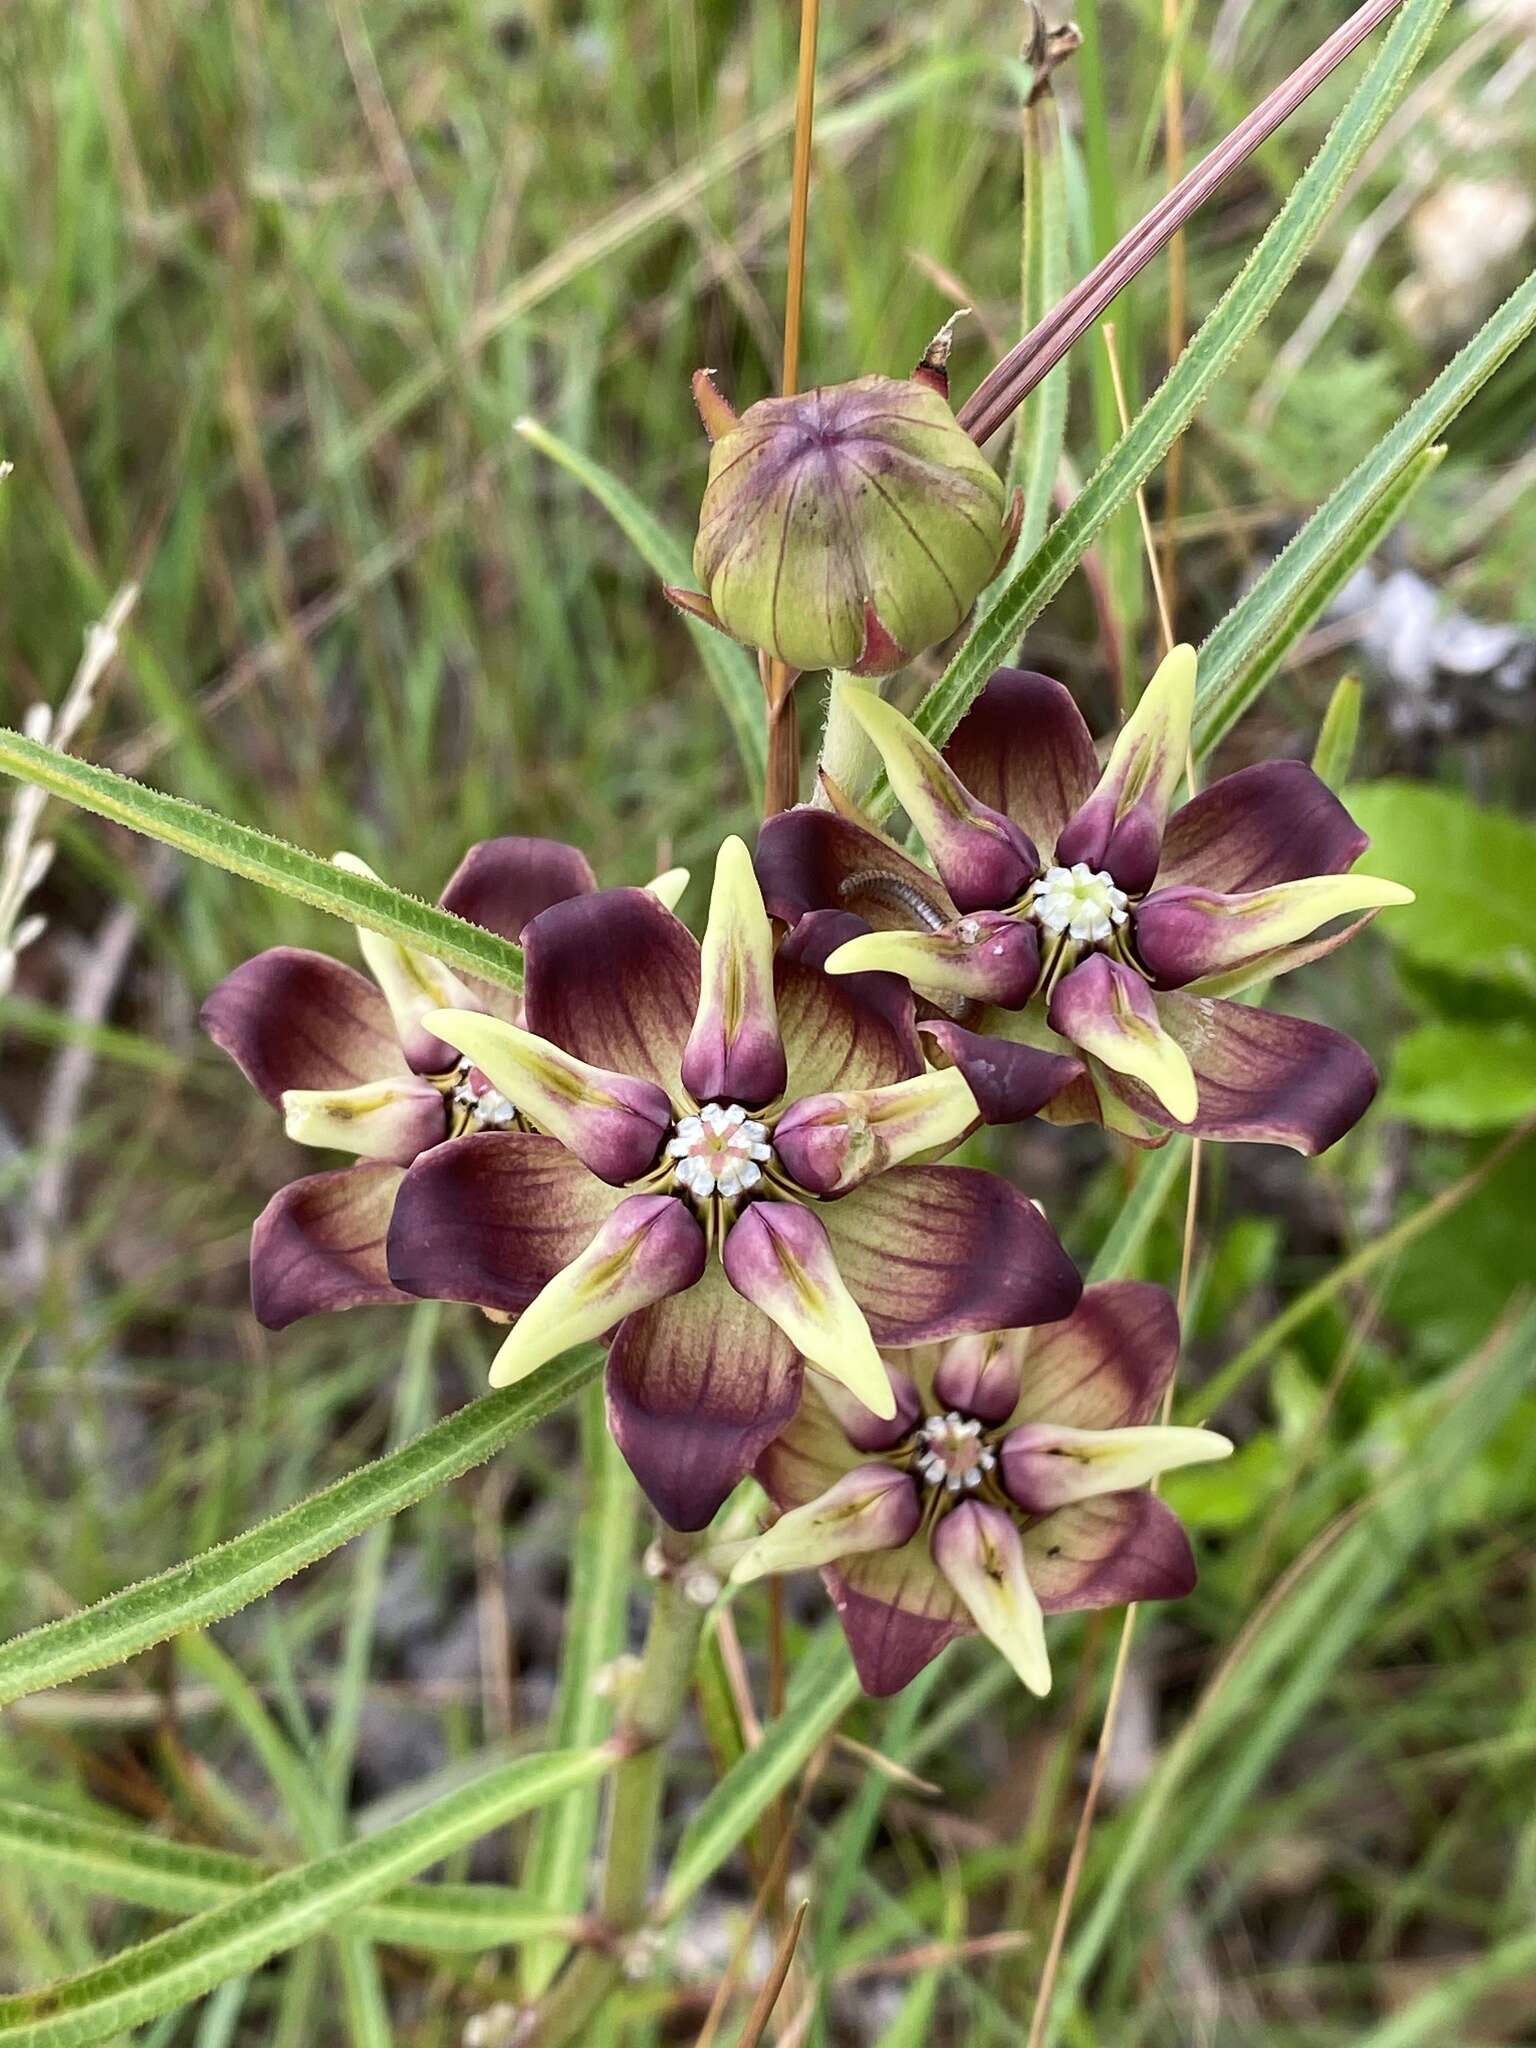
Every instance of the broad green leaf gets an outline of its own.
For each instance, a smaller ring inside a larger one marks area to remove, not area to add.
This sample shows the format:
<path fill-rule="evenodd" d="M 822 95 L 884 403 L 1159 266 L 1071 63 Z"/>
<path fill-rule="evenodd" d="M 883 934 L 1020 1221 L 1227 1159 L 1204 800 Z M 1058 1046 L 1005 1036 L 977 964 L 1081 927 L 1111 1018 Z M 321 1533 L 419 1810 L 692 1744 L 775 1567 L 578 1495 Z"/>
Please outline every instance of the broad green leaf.
<path fill-rule="evenodd" d="M 125 1901 L 170 1914 L 195 1914 L 243 1896 L 277 1873 L 247 1857 L 165 1840 L 149 1832 L 59 1814 L 16 1802 L 0 1802 L 0 1844 L 13 1871 L 38 1873 L 98 1896 Z M 427 1950 L 476 1952 L 568 1930 L 570 1922 L 532 1894 L 493 1884 L 410 1884 L 349 1915 L 344 1925 L 372 1941 Z"/>
<path fill-rule="evenodd" d="M 687 1824 L 667 1877 L 657 1914 L 663 1922 L 670 1921 L 738 1846 L 780 1793 L 789 1785 L 859 1694 L 859 1684 L 840 1632 L 829 1624 L 800 1658 L 784 1712 L 764 1733 L 762 1739 L 715 1785 Z"/>
<path fill-rule="evenodd" d="M 600 1777 L 616 1760 L 607 1749 L 522 1758 L 363 1839 L 273 1877 L 102 1964 L 42 1990 L 0 1998 L 0 2042 L 22 2048 L 80 2048 L 181 2006 L 307 1939 L 431 1865 L 576 1785 Z"/>
<path fill-rule="evenodd" d="M 1502 1129 L 1536 1114 L 1536 1025 L 1505 1022 L 1486 1026 L 1432 1023 L 1406 1034 L 1396 1045 L 1382 1110 L 1426 1129 L 1468 1133 Z"/>
<path fill-rule="evenodd" d="M 63 1619 L 49 1623 L 0 1646 L 0 1704 L 126 1659 L 169 1637 L 224 1617 L 262 1595 L 383 1518 L 397 1513 L 490 1457 L 569 1398 L 599 1371 L 601 1356 L 589 1346 L 551 1363 L 522 1383 L 475 1401 L 405 1445 L 230 1541 Z"/>
<path fill-rule="evenodd" d="M 689 551 L 612 472 L 526 417 L 515 424 L 522 437 L 578 480 L 612 517 L 661 582 L 688 588 L 695 580 Z M 761 801 L 766 762 L 766 720 L 764 696 L 755 663 L 743 647 L 698 620 L 685 619 L 730 724 L 755 799 Z"/>
<path fill-rule="evenodd" d="M 1453 791 L 1401 780 L 1353 785 L 1346 793 L 1347 806 L 1372 839 L 1361 868 L 1402 882 L 1415 891 L 1415 901 L 1378 920 L 1378 929 L 1392 946 L 1426 970 L 1442 966 L 1455 975 L 1497 981 L 1528 993 L 1536 991 L 1536 830 L 1509 813 L 1480 805 Z"/>
<path fill-rule="evenodd" d="M 582 1435 L 588 1491 L 572 1550 L 559 1689 L 545 1738 L 565 1748 L 592 1744 L 609 1734 L 614 1710 L 612 1693 L 598 1684 L 601 1671 L 623 1652 L 635 1548 L 638 1490 L 607 1426 L 602 1388 L 593 1384 L 582 1396 Z M 575 1918 L 582 1905 L 599 1822 L 598 1787 L 583 1785 L 541 1813 L 521 1876 L 530 1896 Z M 523 1956 L 524 1987 L 528 1997 L 538 1997 L 552 1979 L 564 1953 L 563 1942 L 531 1944 Z"/>
<path fill-rule="evenodd" d="M 0 771 L 193 857 L 409 947 L 429 953 L 451 967 L 517 991 L 522 985 L 521 949 L 500 936 L 379 881 L 338 868 L 333 862 L 183 799 L 157 791 L 113 771 L 59 752 L 8 729 L 0 729 Z"/>
<path fill-rule="evenodd" d="M 1443 446 L 1426 449 L 1401 469 L 1389 469 L 1374 493 L 1353 490 L 1353 476 L 1329 499 L 1202 645 L 1193 741 L 1197 760 L 1203 760 L 1274 679 L 1289 654 L 1400 519 L 1423 482 L 1437 469 L 1445 451 Z"/>
<path fill-rule="evenodd" d="M 1196 758 L 1203 758 L 1232 727 L 1271 676 L 1278 657 L 1343 584 L 1355 564 L 1366 557 L 1440 459 L 1434 446 L 1478 390 L 1536 327 L 1536 276 L 1535 272 L 1510 295 L 1372 451 L 1341 484 L 1236 607 L 1218 625 L 1201 648 L 1194 735 Z"/>
<path fill-rule="evenodd" d="M 915 720 L 927 738 L 942 745 L 998 663 L 1005 662 L 1022 633 L 1060 588 L 1106 522 L 1146 478 L 1193 416 L 1208 389 L 1267 315 L 1315 238 L 1361 155 L 1396 103 L 1434 33 L 1449 0 L 1407 0 L 1385 42 L 1307 169 L 1232 284 L 1153 395 L 1037 550 L 1005 573 L 1003 589 L 918 708 Z M 877 820 L 888 814 L 895 799 L 882 778 L 869 804 Z"/>

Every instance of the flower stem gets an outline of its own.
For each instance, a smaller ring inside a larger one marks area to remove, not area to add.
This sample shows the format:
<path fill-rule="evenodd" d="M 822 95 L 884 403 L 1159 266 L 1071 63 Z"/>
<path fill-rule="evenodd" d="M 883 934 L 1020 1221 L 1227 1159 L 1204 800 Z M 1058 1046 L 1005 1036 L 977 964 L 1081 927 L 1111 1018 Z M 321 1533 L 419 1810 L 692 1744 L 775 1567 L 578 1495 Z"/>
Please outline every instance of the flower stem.
<path fill-rule="evenodd" d="M 705 1611 L 686 1591 L 687 1566 L 701 1539 L 662 1529 L 655 1551 L 660 1560 L 657 1589 L 640 1664 L 624 1691 L 614 1742 L 623 1758 L 612 1778 L 608 1824 L 593 1944 L 575 1955 L 540 2007 L 531 2030 L 519 2039 L 529 2048 L 560 2048 L 574 2040 L 622 1980 L 630 1939 L 643 1927 L 648 1910 L 656 1836 L 665 1783 L 666 1750 L 690 1696 Z"/>

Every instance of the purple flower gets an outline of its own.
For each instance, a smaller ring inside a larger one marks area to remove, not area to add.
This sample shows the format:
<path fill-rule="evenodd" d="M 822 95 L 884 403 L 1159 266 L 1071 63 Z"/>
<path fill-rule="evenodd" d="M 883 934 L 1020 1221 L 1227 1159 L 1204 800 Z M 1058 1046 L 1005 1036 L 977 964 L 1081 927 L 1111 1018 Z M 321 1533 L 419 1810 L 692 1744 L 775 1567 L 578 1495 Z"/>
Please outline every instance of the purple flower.
<path fill-rule="evenodd" d="M 1153 1423 L 1176 1364 L 1179 1332 L 1174 1306 L 1164 1291 L 1144 1283 L 1114 1282 L 1087 1288 L 1070 1317 L 1047 1328 L 973 1336 L 886 1356 L 895 1416 L 884 1420 L 837 1388 L 811 1385 L 796 1417 L 758 1460 L 757 1474 L 781 1514 L 734 1564 L 738 1583 L 780 1570 L 820 1567 L 839 1613 L 865 1691 L 882 1696 L 899 1690 L 956 1636 L 978 1630 L 1000 1649 L 1029 1689 L 1043 1695 L 1051 1685 L 1043 1616 L 1187 1594 L 1197 1577 L 1188 1541 L 1176 1515 L 1146 1488 L 1163 1471 L 1228 1455 L 1228 1439 L 1208 1431 Z"/>
<path fill-rule="evenodd" d="M 888 974 L 825 975 L 825 953 L 867 927 L 842 912 L 810 916 L 776 948 L 745 845 L 729 839 L 720 853 L 703 947 L 663 905 L 639 890 L 613 890 L 554 905 L 524 931 L 526 1029 L 492 1016 L 436 1011 L 426 1021 L 516 1103 L 529 1130 L 471 1136 L 423 1155 L 404 1175 L 389 1234 L 389 1275 L 406 1292 L 471 1302 L 518 1318 L 491 1370 L 493 1384 L 512 1383 L 567 1347 L 611 1333 L 606 1392 L 614 1436 L 659 1512 L 677 1528 L 700 1528 L 798 1407 L 805 1363 L 878 1409 L 890 1400 L 877 1347 L 1056 1319 L 1075 1303 L 1082 1284 L 1052 1232 L 1031 1203 L 989 1173 L 914 1161 L 949 1149 L 977 1123 L 977 1103 L 959 1070 L 926 1072 L 909 992 Z"/>
<path fill-rule="evenodd" d="M 1168 655 L 1099 769 L 1090 735 L 1067 690 L 1042 674 L 998 669 L 941 754 L 878 696 L 845 684 L 842 700 L 879 749 L 895 792 L 927 844 L 936 877 L 856 818 L 803 806 L 764 826 L 757 859 L 769 910 L 788 921 L 825 905 L 857 909 L 880 928 L 830 957 L 828 972 L 897 971 L 944 1016 L 926 1027 L 939 1051 L 968 1075 L 995 1122 L 1010 1115 L 1007 1046 L 1078 1052 L 1088 1071 L 1044 1112 L 1055 1122 L 1101 1121 L 1139 1142 L 1159 1143 L 1166 1131 L 1280 1143 L 1313 1155 L 1346 1133 L 1370 1105 L 1378 1080 L 1366 1053 L 1339 1032 L 1229 1000 L 1255 983 L 1333 951 L 1384 906 L 1413 900 L 1397 883 L 1348 872 L 1368 841 L 1311 769 L 1292 760 L 1250 766 L 1214 784 L 1168 816 L 1185 764 L 1194 696 L 1195 656 L 1186 646 Z M 1320 938 L 1319 928 L 1344 915 L 1355 921 Z"/>
<path fill-rule="evenodd" d="M 360 930 L 359 942 L 372 979 L 324 955 L 291 947 L 272 948 L 238 967 L 206 998 L 201 1025 L 284 1118 L 288 1134 L 299 1143 L 354 1154 L 359 1164 L 298 1179 L 274 1195 L 253 1226 L 250 1263 L 253 1307 L 262 1323 L 277 1329 L 310 1312 L 409 1300 L 389 1279 L 384 1249 L 389 1219 L 404 1170 L 421 1153 L 462 1132 L 510 1126 L 516 1108 L 422 1022 L 426 1015 L 449 1004 L 514 1017 L 516 997 L 480 979 L 461 980 L 434 959 Z M 592 892 L 597 884 L 584 855 L 566 844 L 537 838 L 505 837 L 476 844 L 467 852 L 439 899 L 445 909 L 515 941 L 530 918 L 555 903 Z M 345 854 L 337 863 L 369 872 Z"/>

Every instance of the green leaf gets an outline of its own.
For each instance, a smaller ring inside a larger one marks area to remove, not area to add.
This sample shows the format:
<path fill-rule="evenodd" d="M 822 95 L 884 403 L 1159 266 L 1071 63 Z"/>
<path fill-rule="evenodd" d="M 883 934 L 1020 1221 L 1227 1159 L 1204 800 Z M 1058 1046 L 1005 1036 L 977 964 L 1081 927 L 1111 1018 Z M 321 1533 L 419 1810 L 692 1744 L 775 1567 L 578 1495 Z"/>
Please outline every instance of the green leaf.
<path fill-rule="evenodd" d="M 1361 867 L 1412 887 L 1417 901 L 1378 919 L 1377 928 L 1392 946 L 1426 970 L 1442 966 L 1459 977 L 1492 980 L 1528 993 L 1536 990 L 1536 830 L 1511 814 L 1480 805 L 1453 791 L 1401 780 L 1355 785 L 1347 792 L 1347 806 L 1373 840 Z"/>
<path fill-rule="evenodd" d="M 1348 781 L 1357 746 L 1363 693 L 1358 677 L 1346 674 L 1336 685 L 1330 699 L 1313 753 L 1312 768 L 1319 778 L 1336 792 Z"/>
<path fill-rule="evenodd" d="M 243 1896 L 276 1872 L 251 1858 L 161 1839 L 147 1831 L 77 1818 L 10 1801 L 0 1803 L 0 1844 L 14 1870 L 38 1873 L 95 1894 L 171 1914 L 194 1914 Z M 405 1886 L 347 1916 L 347 1928 L 376 1942 L 443 1952 L 477 1952 L 568 1929 L 568 1920 L 531 1894 L 496 1885 L 431 1883 Z"/>
<path fill-rule="evenodd" d="M 1004 587 L 916 711 L 916 723 L 929 740 L 942 745 L 998 663 L 1063 584 L 1105 523 L 1147 477 L 1193 416 L 1208 389 L 1268 314 L 1288 279 L 1293 275 L 1367 146 L 1395 105 L 1444 14 L 1448 0 L 1408 0 L 1374 62 L 1335 122 L 1318 153 L 1238 275 L 1154 394 L 1038 549 L 1005 574 Z M 876 819 L 887 815 L 895 802 L 887 780 L 881 779 L 869 804 Z"/>
<path fill-rule="evenodd" d="M 790 1784 L 860 1693 L 859 1684 L 840 1632 L 829 1624 L 800 1658 L 784 1713 L 766 1729 L 760 1741 L 718 1781 L 687 1824 L 667 1878 L 656 1916 L 664 1923 L 670 1921 L 738 1846 L 776 1798 Z"/>
<path fill-rule="evenodd" d="M 531 418 L 516 422 L 518 434 L 577 479 L 604 507 L 662 583 L 689 588 L 695 581 L 689 549 L 665 528 L 625 484 L 589 456 L 571 447 Z M 731 726 L 755 799 L 761 802 L 766 766 L 766 718 L 763 691 L 755 664 L 744 648 L 700 621 L 684 618 Z"/>
<path fill-rule="evenodd" d="M 519 947 L 493 933 L 376 880 L 337 868 L 328 860 L 180 798 L 157 791 L 113 771 L 60 752 L 9 729 L 0 729 L 0 771 L 207 863 L 412 948 L 428 952 L 447 965 L 516 991 L 522 987 L 522 957 Z"/>
<path fill-rule="evenodd" d="M 233 1613 L 387 1516 L 393 1515 L 490 1457 L 568 1399 L 600 1370 L 601 1354 L 588 1346 L 551 1363 L 518 1385 L 476 1400 L 419 1437 L 234 1539 L 66 1618 L 49 1623 L 0 1646 L 0 1704 L 126 1659 L 165 1639 Z"/>
<path fill-rule="evenodd" d="M 609 1734 L 614 1710 L 613 1694 L 598 1685 L 599 1675 L 624 1650 L 639 1498 L 637 1488 L 607 1426 L 602 1388 L 594 1384 L 582 1396 L 582 1436 L 589 1491 L 573 1544 L 559 1689 L 546 1737 L 562 1747 L 589 1745 Z M 550 1806 L 541 1816 L 521 1874 L 530 1896 L 575 1918 L 582 1906 L 599 1820 L 598 1788 L 584 1785 Z M 525 1995 L 539 1997 L 554 1976 L 566 1948 L 561 1941 L 531 1945 L 523 1959 Z"/>
<path fill-rule="evenodd" d="M 1048 89 L 1029 99 L 1023 114 L 1024 182 L 1021 331 L 1027 332 L 1065 295 L 1068 281 L 1068 209 L 1059 107 L 1054 93 Z M 1064 360 L 1047 375 L 1025 401 L 1023 416 L 1015 431 L 1009 482 L 1024 491 L 1024 512 L 1016 548 L 1021 556 L 1034 553 L 1046 533 L 1066 433 L 1070 376 L 1070 364 Z"/>
<path fill-rule="evenodd" d="M 615 1762 L 610 1751 L 553 1752 L 508 1764 L 371 1836 L 262 1881 L 244 1893 L 91 1969 L 37 1992 L 0 1998 L 0 2041 L 21 2048 L 80 2048 L 181 2006 L 308 1938 L 429 1866 L 576 1785 L 596 1779 Z"/>
<path fill-rule="evenodd" d="M 1427 1129 L 1468 1133 L 1501 1129 L 1536 1114 L 1536 1026 L 1514 1023 L 1494 1025 L 1429 1024 L 1407 1034 L 1397 1044 L 1382 1110 Z"/>
<path fill-rule="evenodd" d="M 1176 1185 L 1188 1170 L 1189 1139 L 1176 1137 L 1150 1156 L 1142 1155 L 1132 1190 L 1109 1231 L 1087 1276 L 1092 1283 L 1124 1277 L 1133 1271 L 1137 1257 Z"/>

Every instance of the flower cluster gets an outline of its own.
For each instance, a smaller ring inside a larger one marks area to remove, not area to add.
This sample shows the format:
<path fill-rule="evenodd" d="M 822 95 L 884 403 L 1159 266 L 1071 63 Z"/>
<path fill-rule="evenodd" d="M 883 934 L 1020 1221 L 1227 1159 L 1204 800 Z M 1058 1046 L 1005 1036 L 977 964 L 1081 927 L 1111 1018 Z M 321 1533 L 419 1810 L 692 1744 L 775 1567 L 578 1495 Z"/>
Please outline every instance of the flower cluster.
<path fill-rule="evenodd" d="M 700 1531 L 753 1472 L 778 1514 L 756 1538 L 713 1550 L 739 1582 L 781 1569 L 823 1569 L 867 1689 L 895 1691 L 959 1632 L 981 1631 L 1036 1693 L 1049 1687 L 1046 1614 L 1187 1593 L 1195 1567 L 1181 1524 L 1150 1488 L 1164 1471 L 1227 1453 L 1224 1437 L 1160 1423 L 1178 1354 L 1178 1320 L 1166 1293 L 1139 1282 L 1084 1286 L 1040 1208 L 1001 1176 L 945 1159 L 983 1123 L 1096 1121 L 1142 1145 L 1180 1131 L 1322 1151 L 1359 1120 L 1377 1084 L 1365 1052 L 1335 1031 L 1236 998 L 1330 951 L 1407 890 L 1351 871 L 1366 842 L 1337 798 L 1300 762 L 1250 766 L 1173 807 L 1188 759 L 1196 661 L 1183 647 L 1166 659 L 1102 760 L 1067 690 L 1035 672 L 998 669 L 941 752 L 880 696 L 843 679 L 841 709 L 868 736 L 929 859 L 915 858 L 827 781 L 820 800 L 769 819 L 754 855 L 734 837 L 720 847 L 702 942 L 672 912 L 685 877 L 603 891 L 577 850 L 542 840 L 499 839 L 471 848 L 441 898 L 446 908 L 521 944 L 526 978 L 519 998 L 362 932 L 370 979 L 319 955 L 281 947 L 242 966 L 209 996 L 203 1022 L 304 1144 L 352 1153 L 355 1164 L 296 1181 L 273 1197 L 252 1232 L 252 1300 L 273 1328 L 314 1310 L 426 1297 L 476 1304 L 508 1327 L 490 1375 L 505 1386 L 579 1342 L 604 1342 L 609 1426 L 642 1487 L 673 1528 Z M 908 381 L 875 378 L 732 414 L 706 378 L 696 389 L 715 446 L 695 563 L 707 592 L 674 599 L 788 664 L 882 673 L 954 629 L 1010 544 L 1002 486 L 948 409 L 939 346 Z"/>

